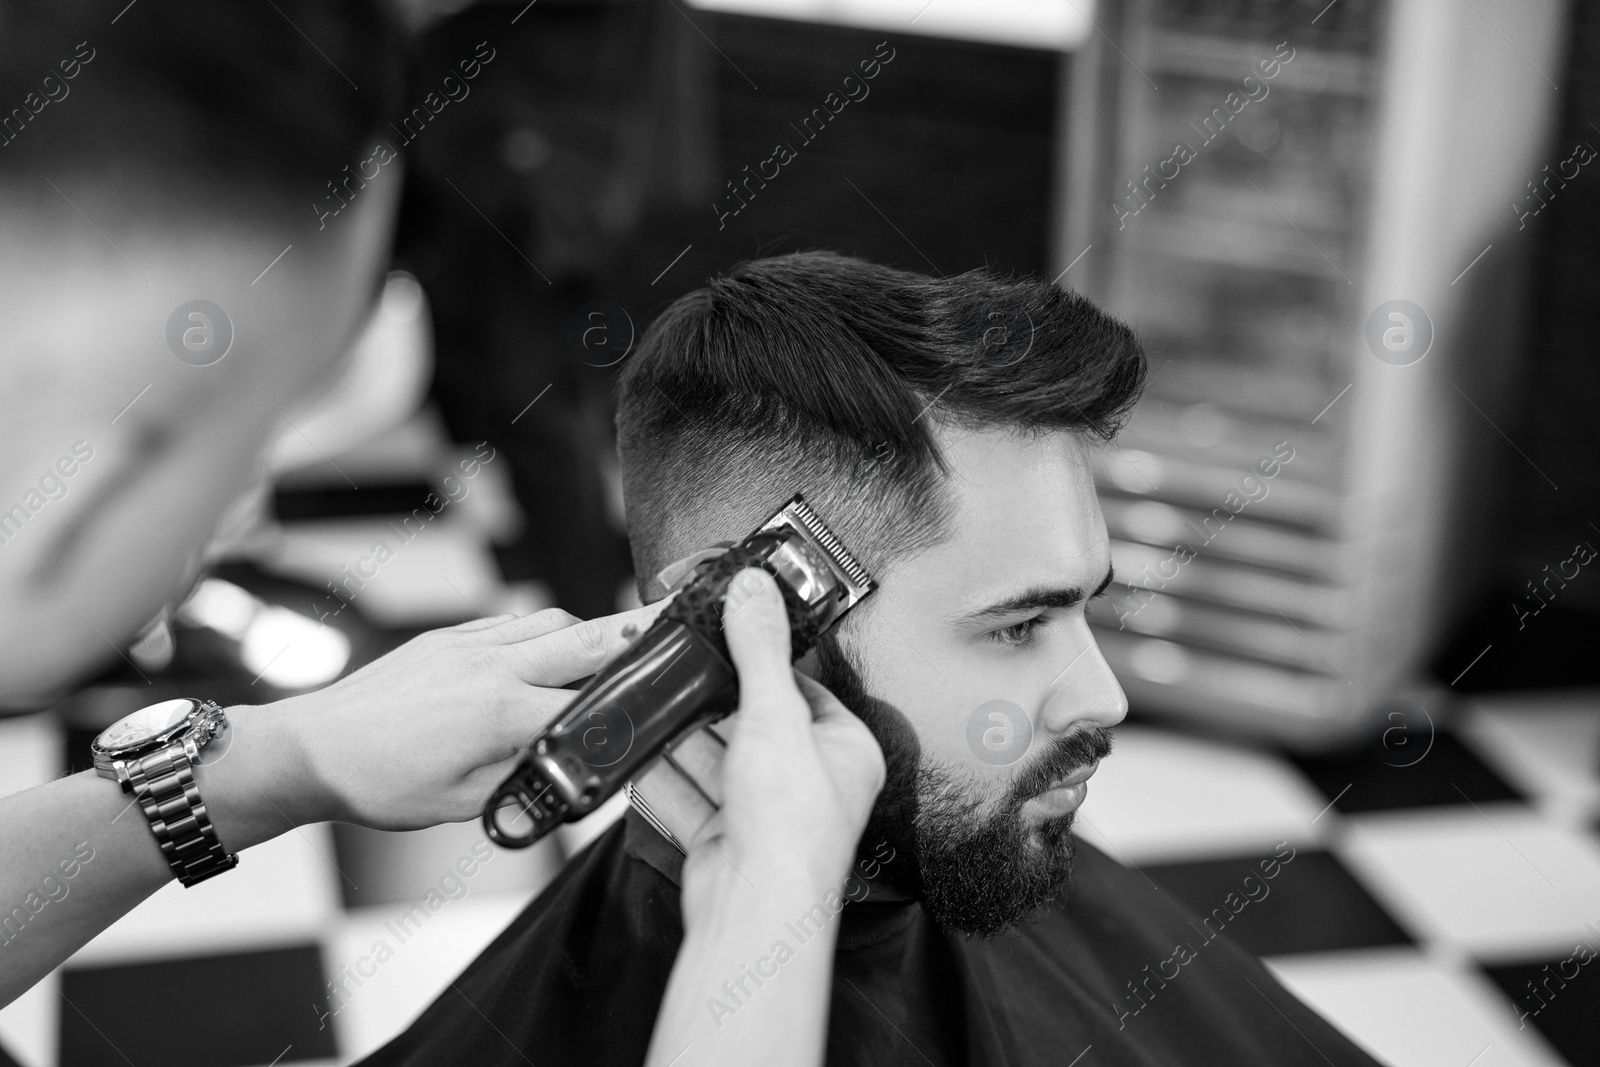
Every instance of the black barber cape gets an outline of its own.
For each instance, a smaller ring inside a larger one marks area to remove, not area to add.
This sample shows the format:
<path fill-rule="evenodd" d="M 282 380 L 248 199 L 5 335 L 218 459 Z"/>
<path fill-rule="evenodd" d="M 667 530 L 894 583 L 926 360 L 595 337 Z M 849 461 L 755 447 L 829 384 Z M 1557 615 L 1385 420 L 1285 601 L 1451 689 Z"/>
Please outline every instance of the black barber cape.
<path fill-rule="evenodd" d="M 1061 904 L 1021 930 L 986 941 L 941 932 L 916 903 L 851 903 L 842 912 L 829 1021 L 827 1065 L 1050 1067 L 1080 1066 L 1370 1067 L 1376 1062 L 1283 988 L 1256 959 L 1222 935 L 1207 941 L 1199 923 L 1140 877 L 1080 839 L 1071 890 Z M 368 1067 L 456 1064 L 555 1067 L 643 1064 L 657 1012 L 682 935 L 678 881 L 682 857 L 632 810 L 565 869 L 410 1027 L 364 1063 Z M 1191 946 L 1185 963 L 1174 956 L 1178 945 Z"/>

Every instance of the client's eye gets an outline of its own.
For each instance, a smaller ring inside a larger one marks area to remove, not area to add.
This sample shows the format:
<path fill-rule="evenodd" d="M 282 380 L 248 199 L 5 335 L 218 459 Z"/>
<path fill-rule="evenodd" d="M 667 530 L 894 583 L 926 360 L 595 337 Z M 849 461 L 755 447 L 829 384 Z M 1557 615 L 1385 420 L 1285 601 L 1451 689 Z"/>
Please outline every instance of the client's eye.
<path fill-rule="evenodd" d="M 1043 616 L 1037 616 L 998 630 L 992 631 L 989 635 L 991 639 L 1003 645 L 1014 647 L 1025 646 L 1030 643 L 1037 628 L 1041 626 L 1048 620 Z"/>

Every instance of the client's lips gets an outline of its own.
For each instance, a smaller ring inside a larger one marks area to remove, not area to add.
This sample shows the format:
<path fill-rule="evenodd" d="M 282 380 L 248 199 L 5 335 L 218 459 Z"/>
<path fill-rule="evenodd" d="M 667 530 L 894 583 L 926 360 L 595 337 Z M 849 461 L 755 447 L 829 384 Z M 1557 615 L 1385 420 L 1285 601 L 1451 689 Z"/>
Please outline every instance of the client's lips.
<path fill-rule="evenodd" d="M 1045 817 L 1058 817 L 1073 812 L 1082 804 L 1087 792 L 1087 780 L 1097 771 L 1099 763 L 1095 761 L 1080 768 L 1060 779 L 1027 801 L 1023 809 Z"/>

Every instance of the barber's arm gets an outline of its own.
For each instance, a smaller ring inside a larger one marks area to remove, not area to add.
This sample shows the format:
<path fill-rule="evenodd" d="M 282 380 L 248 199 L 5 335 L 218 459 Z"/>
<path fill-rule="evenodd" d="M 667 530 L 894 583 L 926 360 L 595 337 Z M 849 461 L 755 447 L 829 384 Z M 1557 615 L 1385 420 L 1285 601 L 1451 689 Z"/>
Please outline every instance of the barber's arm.
<path fill-rule="evenodd" d="M 740 708 L 719 773 L 720 807 L 690 840 L 683 875 L 684 938 L 657 1018 L 647 1067 L 758 1063 L 772 1067 L 815 1067 L 823 1062 L 837 923 L 829 923 L 785 960 L 772 960 L 773 943 L 787 938 L 784 923 L 840 895 L 869 813 L 886 774 L 882 753 L 868 729 L 822 686 L 792 672 L 787 618 L 775 583 L 762 571 L 749 571 L 734 584 L 744 603 L 729 599 L 724 631 L 741 682 Z M 707 1008 L 714 1001 L 727 1002 L 726 982 L 744 990 L 737 1014 L 716 1015 Z M 763 975 L 758 986 L 747 976 L 752 969 Z"/>
<path fill-rule="evenodd" d="M 202 750 L 193 778 L 222 846 L 235 853 L 303 824 L 336 819 L 394 831 L 474 818 L 526 744 L 574 695 L 559 688 L 591 673 L 627 645 L 628 633 L 648 627 L 659 609 L 655 606 L 584 623 L 559 610 L 486 619 L 425 633 L 326 689 L 272 704 L 226 708 L 229 729 Z M 106 927 L 174 877 L 141 810 L 115 783 L 88 770 L 0 800 L 0 912 L 24 907 L 30 918 L 0 944 L 0 1006 L 14 1000 Z M 63 863 L 71 865 L 70 895 L 54 906 L 27 909 L 27 901 L 62 883 Z"/>

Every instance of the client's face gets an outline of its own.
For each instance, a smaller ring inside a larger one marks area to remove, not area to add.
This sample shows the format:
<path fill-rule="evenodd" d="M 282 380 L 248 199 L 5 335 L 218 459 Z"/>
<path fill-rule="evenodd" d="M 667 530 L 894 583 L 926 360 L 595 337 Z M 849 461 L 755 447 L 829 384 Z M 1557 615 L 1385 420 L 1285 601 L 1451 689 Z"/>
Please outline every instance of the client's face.
<path fill-rule="evenodd" d="M 1105 586 L 1110 572 L 1109 542 L 1094 490 L 1085 446 L 1064 433 L 1025 439 L 1000 432 L 946 436 L 957 505 L 952 536 L 940 546 L 894 563 L 838 641 L 819 648 L 816 675 L 871 726 L 885 751 L 889 776 L 862 841 L 865 856 L 886 839 L 897 852 L 878 879 L 917 895 L 940 925 L 988 936 L 1026 918 L 1064 890 L 1071 862 L 1070 826 L 1098 760 L 1110 752 L 1110 729 L 1126 715 L 1126 698 L 1096 646 L 1085 619 L 1085 602 Z"/>

